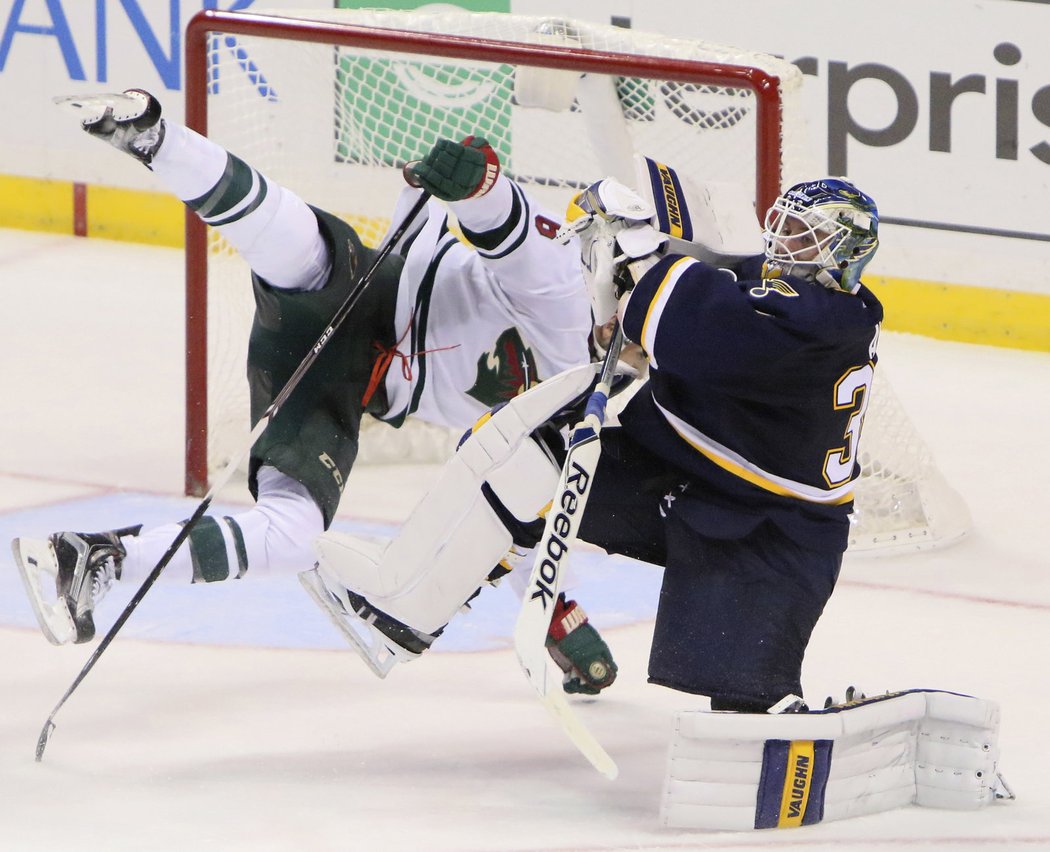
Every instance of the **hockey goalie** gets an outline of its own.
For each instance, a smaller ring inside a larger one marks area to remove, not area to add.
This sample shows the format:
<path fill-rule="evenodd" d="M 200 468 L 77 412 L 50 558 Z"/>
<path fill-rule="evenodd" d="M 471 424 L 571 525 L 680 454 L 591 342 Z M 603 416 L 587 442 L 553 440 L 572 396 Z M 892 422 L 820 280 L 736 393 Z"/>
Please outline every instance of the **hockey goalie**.
<path fill-rule="evenodd" d="M 997 772 L 999 711 L 996 703 L 940 690 L 914 690 L 867 699 L 855 696 L 810 713 L 802 697 L 801 668 L 810 635 L 835 585 L 846 546 L 864 415 L 876 362 L 882 306 L 860 277 L 878 246 L 878 210 L 872 199 L 844 178 L 824 178 L 792 186 L 767 211 L 761 242 L 728 239 L 718 206 L 668 166 L 641 158 L 637 192 L 610 180 L 598 181 L 575 199 L 565 233 L 578 243 L 596 320 L 618 319 L 627 339 L 643 348 L 650 375 L 619 416 L 619 425 L 605 430 L 578 537 L 607 550 L 665 567 L 649 663 L 649 682 L 707 698 L 709 709 L 678 713 L 662 807 L 666 825 L 726 829 L 791 827 L 915 804 L 971 810 L 1012 795 Z M 380 546 L 330 532 L 317 541 L 318 566 L 302 580 L 378 672 L 419 655 L 510 552 L 537 545 L 539 518 L 567 507 L 551 505 L 565 448 L 560 429 L 590 390 L 596 370 L 583 366 L 544 382 L 481 419 L 396 540 Z"/>

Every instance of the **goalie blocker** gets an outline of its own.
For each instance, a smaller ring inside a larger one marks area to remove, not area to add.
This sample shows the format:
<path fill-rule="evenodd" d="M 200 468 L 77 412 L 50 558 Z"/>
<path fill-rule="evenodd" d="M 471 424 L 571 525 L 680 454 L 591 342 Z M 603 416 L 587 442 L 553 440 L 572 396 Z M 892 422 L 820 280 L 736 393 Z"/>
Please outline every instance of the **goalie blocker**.
<path fill-rule="evenodd" d="M 997 771 L 1000 710 L 995 702 L 938 690 L 908 690 L 831 707 L 822 711 L 773 715 L 683 711 L 676 714 L 661 804 L 661 822 L 669 827 L 732 830 L 794 827 L 876 813 L 908 805 L 973 811 L 1000 799 L 1013 799 L 1012 793 Z"/>

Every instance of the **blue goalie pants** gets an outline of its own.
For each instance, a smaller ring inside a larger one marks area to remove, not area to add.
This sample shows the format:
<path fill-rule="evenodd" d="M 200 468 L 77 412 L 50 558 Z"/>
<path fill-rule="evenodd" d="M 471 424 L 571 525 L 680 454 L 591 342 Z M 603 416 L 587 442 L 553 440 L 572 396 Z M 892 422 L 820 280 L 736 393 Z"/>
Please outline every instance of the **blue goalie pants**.
<path fill-rule="evenodd" d="M 813 629 L 836 584 L 842 553 L 819 552 L 798 545 L 781 527 L 762 515 L 713 503 L 696 481 L 687 481 L 682 472 L 645 450 L 621 429 L 606 429 L 602 434 L 603 450 L 579 537 L 606 550 L 665 567 L 649 663 L 649 682 L 717 699 L 716 706 L 761 711 L 789 694 L 802 694 L 800 681 L 803 657 Z"/>

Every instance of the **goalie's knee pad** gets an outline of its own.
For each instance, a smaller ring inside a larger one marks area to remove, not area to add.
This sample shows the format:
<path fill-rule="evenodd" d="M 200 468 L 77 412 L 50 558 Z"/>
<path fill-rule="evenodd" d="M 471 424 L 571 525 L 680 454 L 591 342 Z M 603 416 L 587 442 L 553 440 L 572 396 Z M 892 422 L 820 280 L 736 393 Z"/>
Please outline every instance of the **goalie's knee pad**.
<path fill-rule="evenodd" d="M 514 546 L 523 549 L 532 549 L 541 538 L 545 522 L 540 513 L 549 501 L 556 487 L 565 454 L 565 444 L 560 430 L 551 423 L 546 423 L 529 434 L 530 440 L 521 442 L 505 462 L 493 471 L 481 485 L 481 492 L 500 523 L 510 535 Z"/>
<path fill-rule="evenodd" d="M 542 533 L 541 515 L 550 502 L 560 474 L 559 439 L 542 427 L 550 418 L 589 389 L 595 376 L 595 364 L 572 369 L 540 384 L 483 417 L 462 442 L 433 487 L 419 503 L 395 540 L 384 546 L 331 530 L 317 539 L 318 571 L 328 587 L 341 585 L 365 597 L 373 607 L 415 629 L 430 634 L 442 628 L 479 587 L 512 546 L 531 547 Z"/>

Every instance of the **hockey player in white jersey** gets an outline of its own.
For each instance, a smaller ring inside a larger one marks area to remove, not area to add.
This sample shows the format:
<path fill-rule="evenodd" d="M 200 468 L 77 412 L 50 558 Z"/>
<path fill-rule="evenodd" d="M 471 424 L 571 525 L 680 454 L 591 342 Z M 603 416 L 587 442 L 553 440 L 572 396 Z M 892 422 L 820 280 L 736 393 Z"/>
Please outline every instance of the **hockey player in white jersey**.
<path fill-rule="evenodd" d="M 392 219 L 398 225 L 424 188 L 433 196 L 383 264 L 356 307 L 252 449 L 249 483 L 257 504 L 231 517 L 204 517 L 165 569 L 167 577 L 203 582 L 304 570 L 314 563 L 313 540 L 330 525 L 357 452 L 360 420 L 367 413 L 399 427 L 409 415 L 462 430 L 497 404 L 566 369 L 588 363 L 591 316 L 575 250 L 553 240 L 559 224 L 501 171 L 498 156 L 484 139 L 471 137 L 461 142 L 441 139 L 423 160 L 405 168 L 410 184 L 399 197 Z M 84 130 L 145 163 L 163 184 L 233 245 L 251 266 L 256 308 L 248 355 L 252 423 L 260 418 L 342 303 L 359 273 L 371 265 L 374 254 L 347 223 L 308 204 L 217 144 L 161 116 L 161 104 L 144 90 L 55 100 L 76 113 Z M 95 632 L 93 609 L 112 581 L 141 583 L 169 547 L 180 527 L 176 522 L 146 531 L 134 526 L 102 533 L 58 532 L 46 540 L 15 539 L 12 547 L 43 631 L 54 644 L 91 641 Z M 613 676 L 616 669 L 599 635 L 585 623 L 568 644 L 555 638 L 571 687 L 593 692 L 610 682 L 588 683 L 586 668 L 597 658 Z M 470 246 L 449 231 L 450 210 Z M 582 673 L 565 654 L 581 654 Z"/>

